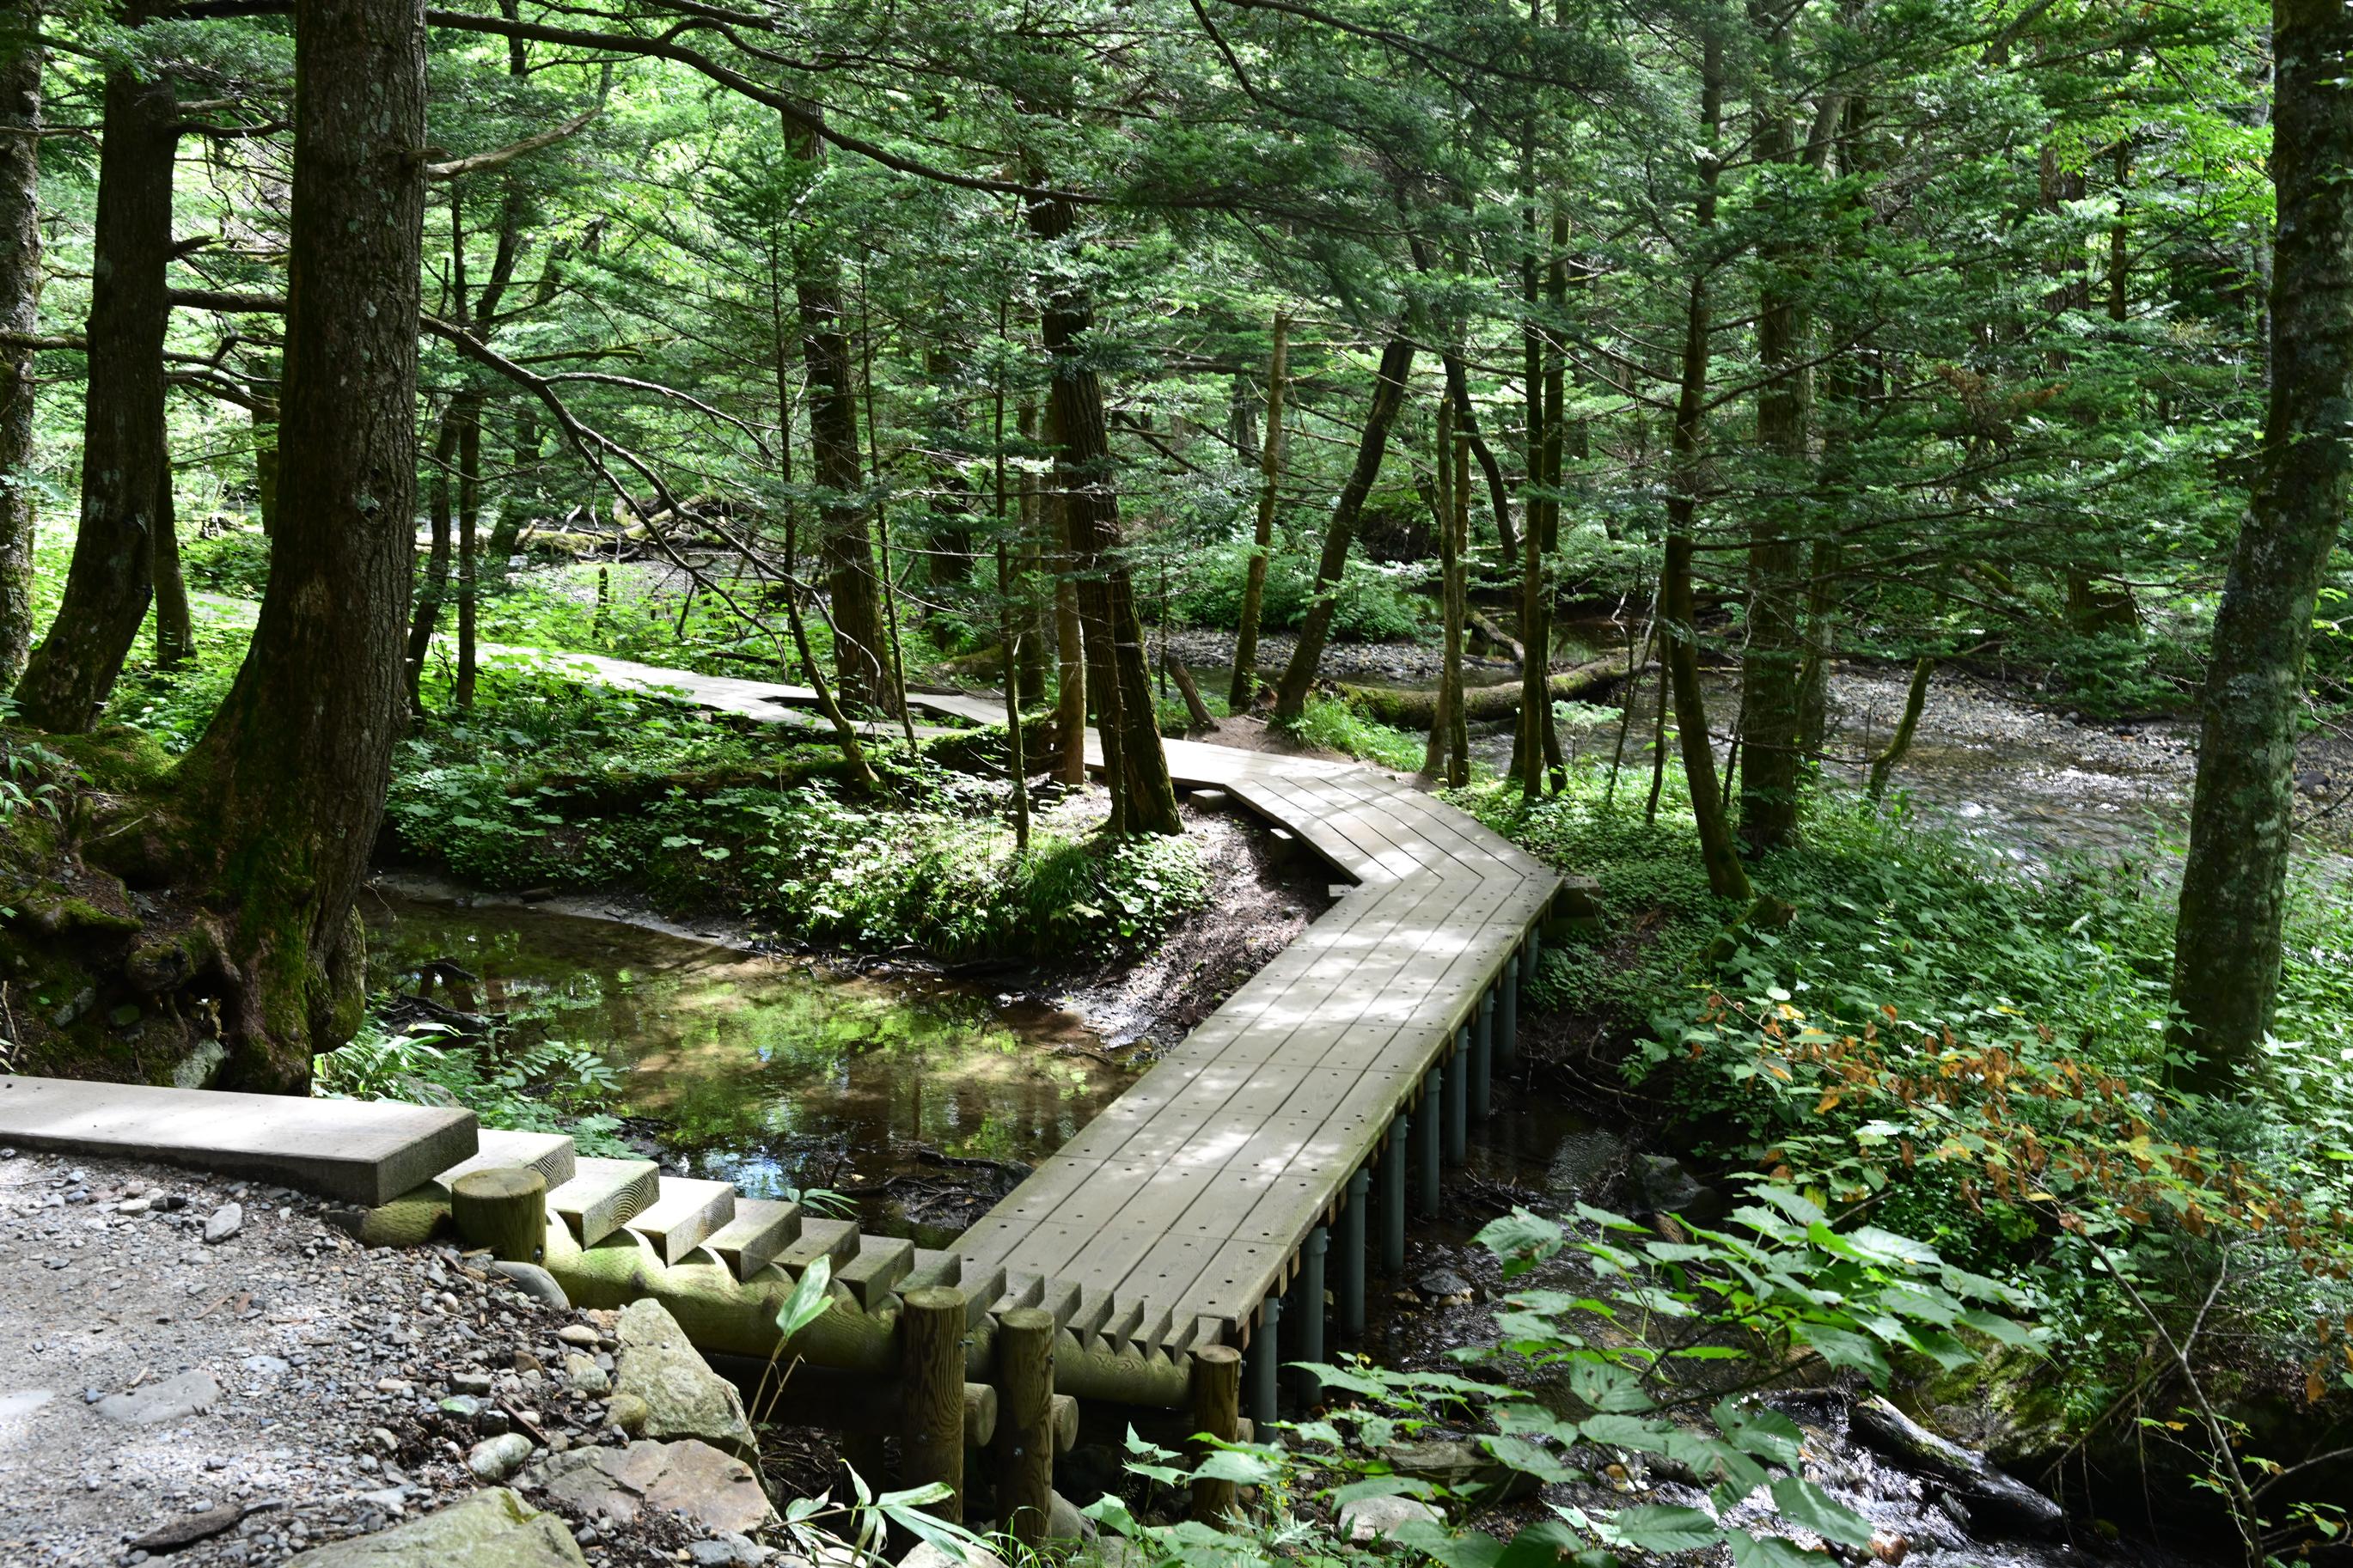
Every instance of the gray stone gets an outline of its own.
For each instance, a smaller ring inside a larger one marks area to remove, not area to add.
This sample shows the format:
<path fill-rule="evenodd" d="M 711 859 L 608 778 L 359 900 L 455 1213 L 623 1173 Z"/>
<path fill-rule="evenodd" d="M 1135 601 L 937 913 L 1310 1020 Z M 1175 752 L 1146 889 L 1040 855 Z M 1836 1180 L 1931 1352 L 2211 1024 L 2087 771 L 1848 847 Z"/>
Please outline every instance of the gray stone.
<path fill-rule="evenodd" d="M 746 1533 L 774 1524 L 777 1520 L 755 1472 L 745 1463 L 700 1441 L 658 1442 L 639 1439 L 622 1447 L 581 1447 L 546 1457 L 532 1473 L 548 1496 L 587 1516 L 601 1510 L 617 1521 L 633 1519 L 641 1507 L 651 1506 L 677 1513 L 716 1533 Z"/>
<path fill-rule="evenodd" d="M 610 1391 L 611 1381 L 607 1373 L 599 1367 L 595 1360 L 575 1352 L 565 1357 L 565 1374 L 567 1384 L 575 1391 L 587 1396 L 603 1396 Z"/>
<path fill-rule="evenodd" d="M 1416 1288 L 1423 1296 L 1437 1300 L 1448 1300 L 1471 1297 L 1473 1289 L 1470 1281 L 1450 1269 L 1439 1268 L 1425 1273 L 1416 1282 Z"/>
<path fill-rule="evenodd" d="M 49 1403 L 55 1397 L 52 1390 L 36 1388 L 12 1391 L 0 1394 L 0 1422 L 24 1416 Z"/>
<path fill-rule="evenodd" d="M 1050 1538 L 1069 1542 L 1092 1542 L 1097 1538 L 1097 1528 L 1094 1521 L 1085 1516 L 1075 1504 L 1057 1490 L 1050 1494 L 1047 1533 Z"/>
<path fill-rule="evenodd" d="M 507 1433 L 480 1440 L 469 1450 L 466 1459 L 468 1468 L 481 1481 L 490 1484 L 504 1480 L 529 1460 L 533 1451 L 530 1439 L 520 1433 Z"/>
<path fill-rule="evenodd" d="M 1342 1534 L 1352 1542 L 1367 1542 L 1377 1539 L 1392 1539 L 1399 1528 L 1413 1521 L 1443 1523 L 1443 1516 L 1439 1510 L 1415 1498 L 1393 1495 L 1355 1499 L 1342 1506 L 1337 1519 Z"/>
<path fill-rule="evenodd" d="M 461 1394 L 480 1396 L 487 1395 L 491 1392 L 493 1380 L 488 1373 L 463 1372 L 453 1374 L 450 1384 Z"/>
<path fill-rule="evenodd" d="M 649 1412 L 641 1432 L 650 1439 L 695 1438 L 752 1462 L 758 1458 L 756 1441 L 736 1388 L 710 1369 L 666 1309 L 653 1300 L 639 1300 L 623 1309 L 619 1321 L 620 1352 L 613 1382 L 616 1394 L 633 1395 L 643 1401 Z"/>
<path fill-rule="evenodd" d="M 1538 1485 L 1535 1478 L 1502 1464 L 1472 1443 L 1445 1439 L 1389 1445 L 1381 1453 L 1398 1473 L 1417 1479 L 1431 1480 L 1454 1491 L 1475 1486 L 1490 1489 L 1479 1495 L 1482 1504 L 1503 1502 L 1535 1492 Z"/>
<path fill-rule="evenodd" d="M 446 1568 L 458 1563 L 469 1568 L 586 1568 L 586 1560 L 557 1515 L 531 1509 L 515 1492 L 501 1487 L 482 1490 L 452 1506 L 392 1529 L 317 1548 L 288 1560 L 287 1568 Z"/>
<path fill-rule="evenodd" d="M 240 1364 L 247 1371 L 259 1374 L 275 1375 L 290 1370 L 290 1363 L 285 1359 L 271 1354 L 257 1354 L 245 1358 Z"/>
<path fill-rule="evenodd" d="M 1721 1218 L 1725 1207 L 1721 1195 L 1700 1182 L 1680 1161 L 1666 1155 L 1642 1154 L 1633 1163 L 1632 1180 L 1640 1208 L 1647 1214 L 1682 1215 L 1702 1224 L 1711 1224 Z"/>
<path fill-rule="evenodd" d="M 562 1286 L 548 1270 L 535 1264 L 512 1261 L 495 1261 L 491 1266 L 493 1271 L 506 1279 L 524 1295 L 560 1310 L 570 1310 L 571 1303 Z"/>
<path fill-rule="evenodd" d="M 201 1371 L 189 1371 L 137 1389 L 101 1399 L 94 1408 L 100 1415 L 127 1425 L 150 1425 L 181 1418 L 209 1408 L 219 1396 L 220 1389 L 213 1378 Z"/>
<path fill-rule="evenodd" d="M 690 1562 L 701 1568 L 754 1568 L 770 1555 L 768 1551 L 742 1535 L 731 1533 L 718 1538 L 690 1542 L 686 1549 Z"/>
<path fill-rule="evenodd" d="M 220 1206 L 206 1220 L 203 1235 L 206 1244 L 217 1244 L 237 1236 L 242 1228 L 244 1215 L 240 1203 L 229 1202 Z"/>

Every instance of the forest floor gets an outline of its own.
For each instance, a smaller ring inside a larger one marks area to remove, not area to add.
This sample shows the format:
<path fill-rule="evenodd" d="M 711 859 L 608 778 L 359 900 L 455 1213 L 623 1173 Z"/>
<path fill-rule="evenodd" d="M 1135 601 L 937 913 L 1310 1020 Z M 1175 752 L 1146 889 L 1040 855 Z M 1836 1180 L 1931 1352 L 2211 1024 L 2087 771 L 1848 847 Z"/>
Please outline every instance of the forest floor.
<path fill-rule="evenodd" d="M 578 1392 L 563 1374 L 567 1340 L 610 1341 L 609 1322 L 543 1305 L 466 1265 L 448 1247 L 365 1250 L 326 1220 L 326 1205 L 288 1190 L 125 1162 L 0 1151 L 0 1265 L 14 1283 L 0 1294 L 0 1562 L 29 1565 L 138 1563 L 152 1555 L 195 1567 L 270 1564 L 310 1547 L 376 1530 L 442 1506 L 480 1485 L 463 1459 L 478 1433 L 452 1420 L 442 1400 L 483 1393 L 527 1416 L 553 1450 L 614 1440 L 601 1398 Z M 702 1531 L 649 1509 L 626 1526 L 598 1525 L 583 1542 L 597 1568 L 670 1563 Z"/>

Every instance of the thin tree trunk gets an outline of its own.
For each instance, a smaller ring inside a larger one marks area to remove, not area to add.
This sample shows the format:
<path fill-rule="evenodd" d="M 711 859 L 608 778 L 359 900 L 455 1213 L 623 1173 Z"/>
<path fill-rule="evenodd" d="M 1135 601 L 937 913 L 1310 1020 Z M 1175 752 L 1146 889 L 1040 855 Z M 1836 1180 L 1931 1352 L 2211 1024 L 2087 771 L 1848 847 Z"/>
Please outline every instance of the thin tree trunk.
<path fill-rule="evenodd" d="M 2353 404 L 2353 190 L 2342 174 L 2353 153 L 2353 99 L 2337 83 L 2353 40 L 2353 14 L 2327 0 L 2274 0 L 2275 88 L 2272 167 L 2277 210 L 2271 297 L 2273 384 L 2258 470 L 2219 607 L 2203 700 L 2198 775 L 2178 920 L 2173 993 L 2188 1040 L 2205 1058 L 2195 1077 L 2206 1088 L 2221 1089 L 2251 1074 L 2272 1018 L 2282 958 L 2293 819 L 2293 775 L 2305 664 L 2322 574 L 2353 490 L 2346 412 Z"/>
<path fill-rule="evenodd" d="M 480 505 L 481 396 L 470 390 L 457 395 L 450 412 L 458 420 L 457 543 L 458 658 L 451 699 L 460 710 L 470 710 L 474 704 L 478 678 L 478 530 Z"/>
<path fill-rule="evenodd" d="M 1390 431 L 1403 405 L 1416 349 L 1413 339 L 1400 331 L 1385 343 L 1377 370 L 1375 392 L 1352 469 L 1326 526 L 1313 598 L 1292 656 L 1279 685 L 1275 714 L 1279 721 L 1295 722 L 1303 714 L 1337 608 L 1338 592 L 1363 506 L 1379 473 Z"/>
<path fill-rule="evenodd" d="M 1261 482 L 1255 518 L 1252 555 L 1248 564 L 1228 702 L 1229 714 L 1246 714 L 1255 697 L 1258 639 L 1277 507 L 1287 365 L 1288 317 L 1280 310 L 1273 315 L 1263 442 L 1260 465 Z"/>
<path fill-rule="evenodd" d="M 1517 552 L 1516 531 L 1511 520 L 1508 485 L 1498 461 L 1480 433 L 1475 409 L 1471 399 L 1465 365 L 1460 352 L 1449 351 L 1442 358 L 1448 396 L 1453 405 L 1453 422 L 1479 464 L 1487 489 L 1501 555 L 1507 560 Z"/>
<path fill-rule="evenodd" d="M 1129 571 L 1119 556 L 1120 520 L 1101 385 L 1080 341 L 1092 329 L 1092 305 L 1082 285 L 1065 284 L 1047 298 L 1041 308 L 1041 337 L 1053 368 L 1048 417 L 1071 552 L 1079 580 L 1081 616 L 1107 774 L 1113 779 L 1113 832 L 1176 834 L 1183 830 L 1159 733 Z M 1065 201 L 1050 200 L 1029 203 L 1025 213 L 1033 236 L 1050 244 L 1067 238 L 1075 224 L 1075 213 Z"/>
<path fill-rule="evenodd" d="M 796 247 L 795 285 L 802 329 L 814 479 L 820 491 L 821 540 L 834 636 L 837 679 L 841 700 L 854 707 L 887 708 L 889 688 L 881 608 L 862 479 L 852 360 L 845 326 L 838 265 L 813 237 Z M 786 120 L 783 132 L 797 156 L 814 169 L 823 161 L 823 144 L 801 123 Z"/>
<path fill-rule="evenodd" d="M 275 395 L 259 383 L 254 387 L 251 417 L 255 468 L 256 504 L 264 538 L 274 536 L 279 510 L 280 464 L 278 439 L 280 406 Z"/>
<path fill-rule="evenodd" d="M 1800 773 L 1802 656 L 1799 604 L 1803 544 L 1799 536 L 1800 508 L 1785 502 L 1761 507 L 1754 521 L 1747 555 L 1747 638 L 1742 663 L 1739 730 L 1745 755 L 1740 778 L 1740 833 L 1750 853 L 1763 853 L 1785 846 L 1795 835 Z M 1808 408 L 1800 342 L 1804 329 L 1795 293 L 1781 279 L 1793 247 L 1783 245 L 1777 265 L 1767 265 L 1756 330 L 1761 381 L 1756 415 L 1757 442 L 1768 463 L 1767 497 L 1797 496 L 1809 462 Z M 1757 111 L 1759 158 L 1788 170 L 1795 167 L 1795 135 L 1786 106 L 1767 101 Z"/>
<path fill-rule="evenodd" d="M 1707 388 L 1711 364 L 1712 305 L 1706 265 L 1696 265 L 1689 287 L 1678 401 L 1672 438 L 1672 471 L 1660 597 L 1662 621 L 1666 632 L 1666 658 L 1682 756 L 1705 871 L 1715 894 L 1748 902 L 1754 896 L 1724 809 L 1701 685 L 1692 566 L 1703 457 Z M 1720 41 L 1710 24 L 1704 24 L 1701 115 L 1703 142 L 1696 216 L 1704 238 L 1714 226 L 1719 164 L 1713 152 L 1721 133 L 1723 76 Z"/>
<path fill-rule="evenodd" d="M 424 580 L 418 590 L 409 628 L 406 659 L 407 700 L 411 713 L 422 718 L 421 677 L 447 592 L 452 541 L 453 509 L 449 468 L 455 455 L 458 436 L 452 411 L 445 411 L 433 447 L 427 485 L 429 541 Z"/>
<path fill-rule="evenodd" d="M 242 1088 L 298 1089 L 307 1082 L 311 1053 L 339 1046 L 357 1029 L 364 1005 L 364 940 L 352 904 L 380 822 L 402 708 L 403 647 L 414 546 L 415 433 L 426 89 L 423 0 L 297 0 L 295 133 L 281 479 L 284 508 L 259 619 L 239 676 L 175 779 L 185 818 L 205 824 L 212 879 L 236 913 L 229 955 L 241 980 L 223 1009 L 224 1081 Z"/>
<path fill-rule="evenodd" d="M 186 663 L 195 654 L 191 611 L 182 564 L 176 529 L 176 511 L 168 457 L 159 469 L 151 568 L 153 579 L 156 662 L 158 668 L 173 668 Z"/>
<path fill-rule="evenodd" d="M 26 722 L 59 733 L 90 729 L 118 679 L 150 602 L 160 509 L 170 479 L 164 423 L 164 344 L 168 313 L 165 276 L 171 244 L 173 174 L 179 111 L 171 82 L 121 68 L 107 75 L 93 247 L 97 264 L 91 289 L 79 529 L 63 599 L 45 641 L 35 650 L 16 693 Z"/>
<path fill-rule="evenodd" d="M 1890 775 L 1906 754 L 1916 730 L 1937 659 L 1925 656 L 1917 660 L 1908 685 L 1905 707 L 1888 745 L 1873 759 L 1869 771 L 1867 789 L 1869 798 L 1875 803 L 1882 799 Z"/>
<path fill-rule="evenodd" d="M 1028 852 L 1030 829 L 1019 686 L 1018 663 L 1021 636 L 1012 584 L 1012 555 L 1008 538 L 1008 481 L 1006 459 L 1006 399 L 1002 372 L 996 378 L 993 405 L 993 493 L 1003 679 L 1008 739 L 1007 774 L 1015 825 L 1017 854 Z M 1000 303 L 998 328 L 1000 339 L 1006 332 L 1005 307 Z"/>
<path fill-rule="evenodd" d="M 42 118 L 42 47 L 39 41 L 40 9 L 37 0 L 12 0 L 0 9 L 0 330 L 22 339 L 37 331 L 41 283 L 37 153 Z M 0 691 L 11 687 L 24 669 L 34 633 L 32 599 L 36 521 L 31 475 L 37 391 L 30 347 L 0 348 Z"/>

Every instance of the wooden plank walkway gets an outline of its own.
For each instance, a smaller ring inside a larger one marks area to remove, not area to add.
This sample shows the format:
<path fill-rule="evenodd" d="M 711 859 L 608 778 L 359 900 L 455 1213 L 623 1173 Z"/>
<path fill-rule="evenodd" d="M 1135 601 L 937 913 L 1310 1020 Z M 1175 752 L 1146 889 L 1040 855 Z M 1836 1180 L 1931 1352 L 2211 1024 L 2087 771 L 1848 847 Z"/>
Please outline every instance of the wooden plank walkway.
<path fill-rule="evenodd" d="M 1213 1326 L 1228 1343 L 1244 1342 L 1261 1302 L 1289 1285 L 1303 1242 L 1335 1216 L 1353 1176 L 1379 1152 L 1397 1113 L 1409 1107 L 1560 888 L 1556 873 L 1461 813 L 1398 779 L 1362 766 L 1173 741 L 1166 745 L 1179 786 L 1221 788 L 1267 819 L 1291 829 L 1357 885 L 955 1244 L 968 1274 L 1002 1267 L 1014 1280 L 1043 1280 L 1046 1299 L 1106 1300 L 1115 1320 L 1134 1302 L 1168 1350 L 1195 1342 Z"/>

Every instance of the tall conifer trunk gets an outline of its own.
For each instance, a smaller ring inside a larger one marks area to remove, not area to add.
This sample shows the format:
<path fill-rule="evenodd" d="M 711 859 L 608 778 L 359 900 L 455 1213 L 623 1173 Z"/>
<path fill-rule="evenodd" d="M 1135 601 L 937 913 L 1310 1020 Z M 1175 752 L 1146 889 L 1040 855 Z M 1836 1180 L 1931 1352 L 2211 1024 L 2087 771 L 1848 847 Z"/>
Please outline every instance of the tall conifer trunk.
<path fill-rule="evenodd" d="M 0 331 L 23 337 L 36 332 L 41 280 L 37 147 L 41 116 L 42 49 L 38 37 L 40 7 L 27 0 L 0 5 Z M 36 517 L 28 469 L 33 452 L 36 392 L 30 347 L 0 348 L 0 690 L 11 686 L 24 668 L 33 636 L 32 591 Z"/>
<path fill-rule="evenodd" d="M 402 721 L 404 626 L 410 590 L 426 84 L 423 0 L 297 0 L 295 140 L 279 527 L 258 624 L 236 682 L 176 778 L 185 820 L 206 825 L 197 854 L 234 921 L 228 952 L 240 978 L 224 1007 L 225 1080 L 239 1088 L 297 1089 L 306 1083 L 311 1053 L 343 1043 L 357 1027 L 364 1000 L 364 939 L 352 904 L 382 816 L 393 743 Z"/>
<path fill-rule="evenodd" d="M 1234 667 L 1229 691 L 1229 711 L 1239 716 L 1248 710 L 1256 694 L 1257 646 L 1276 513 L 1282 453 L 1289 319 L 1279 310 L 1272 321 L 1263 445 L 1260 458 L 1260 491 L 1257 501 L 1251 555 L 1247 570 L 1237 635 Z"/>
<path fill-rule="evenodd" d="M 2272 163 L 2277 216 L 2270 302 L 2273 384 L 2258 470 L 2219 607 L 2202 704 L 2199 766 L 2177 929 L 2173 994 L 2190 1042 L 2204 1055 L 2203 1084 L 2219 1089 L 2248 1072 L 2271 1023 L 2282 959 L 2292 826 L 2293 777 L 2305 663 L 2322 574 L 2353 489 L 2353 188 L 2345 176 L 2353 156 L 2353 97 L 2338 83 L 2353 40 L 2353 14 L 2330 0 L 2274 0 L 2274 110 Z"/>
<path fill-rule="evenodd" d="M 151 600 L 157 531 L 166 525 L 170 474 L 164 442 L 164 344 L 169 309 L 165 280 L 171 240 L 173 172 L 179 111 L 170 82 L 118 68 L 106 78 L 90 304 L 79 531 L 59 612 L 16 688 L 25 721 L 53 732 L 81 732 L 90 728 L 115 685 Z"/>

